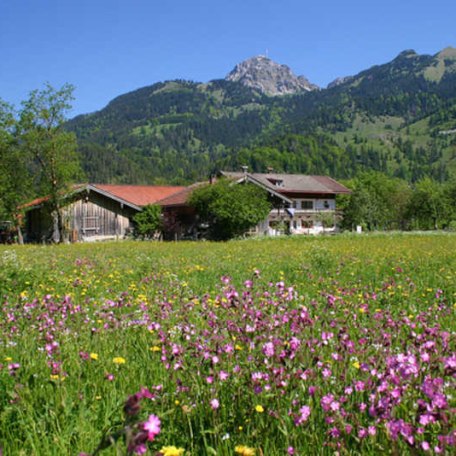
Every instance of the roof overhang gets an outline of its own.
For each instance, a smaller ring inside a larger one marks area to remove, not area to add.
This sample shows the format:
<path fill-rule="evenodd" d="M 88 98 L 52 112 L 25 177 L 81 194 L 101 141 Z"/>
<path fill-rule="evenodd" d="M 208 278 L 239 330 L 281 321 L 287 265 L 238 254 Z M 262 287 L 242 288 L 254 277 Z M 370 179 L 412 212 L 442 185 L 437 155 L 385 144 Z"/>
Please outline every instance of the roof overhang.
<path fill-rule="evenodd" d="M 78 185 L 71 191 L 66 194 L 62 195 L 62 199 L 69 199 L 81 193 L 86 192 L 93 192 L 115 201 L 124 206 L 130 207 L 132 209 L 137 211 L 141 211 L 142 207 L 134 204 L 111 193 L 107 191 L 100 189 L 96 185 L 92 184 L 87 184 L 85 185 Z M 26 211 L 36 209 L 41 207 L 49 200 L 49 196 L 41 198 L 34 204 L 27 204 L 20 206 Z"/>
<path fill-rule="evenodd" d="M 92 184 L 88 184 L 85 188 L 85 190 L 90 191 L 88 192 L 93 191 L 99 194 L 118 202 L 135 210 L 140 211 L 142 210 L 142 207 L 134 204 L 111 193 L 105 190 L 98 188 L 96 185 Z"/>
<path fill-rule="evenodd" d="M 279 192 L 278 192 L 269 186 L 266 185 L 261 182 L 246 172 L 245 176 L 240 179 L 239 178 L 236 182 L 240 183 L 241 182 L 249 182 L 254 184 L 260 187 L 266 191 L 271 195 L 276 197 L 290 204 L 292 204 L 292 200 L 287 197 Z"/>

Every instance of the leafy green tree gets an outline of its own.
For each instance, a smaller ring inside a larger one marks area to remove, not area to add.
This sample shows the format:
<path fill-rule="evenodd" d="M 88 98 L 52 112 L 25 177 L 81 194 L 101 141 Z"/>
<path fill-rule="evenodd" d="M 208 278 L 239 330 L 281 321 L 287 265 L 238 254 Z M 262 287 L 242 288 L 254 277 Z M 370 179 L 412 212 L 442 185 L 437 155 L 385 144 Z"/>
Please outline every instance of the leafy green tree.
<path fill-rule="evenodd" d="M 452 176 L 449 181 L 444 184 L 444 195 L 448 209 L 448 218 L 452 225 L 456 225 L 456 176 Z"/>
<path fill-rule="evenodd" d="M 367 230 L 390 229 L 404 229 L 407 225 L 407 210 L 411 195 L 411 190 L 407 183 L 401 179 L 388 177 L 382 173 L 376 172 L 367 172 L 361 174 L 348 184 L 353 191 L 345 205 L 343 225 L 346 228 L 352 228 L 357 225 L 364 226 Z"/>
<path fill-rule="evenodd" d="M 18 142 L 16 134 L 16 121 L 13 108 L 9 105 L 0 100 L 0 221 L 6 221 L 10 223 L 14 230 L 18 235 L 19 242 L 22 243 L 20 204 L 24 202 L 26 198 L 30 197 L 32 192 L 31 187 L 31 176 L 22 152 L 18 146 Z"/>
<path fill-rule="evenodd" d="M 14 146 L 14 138 L 12 130 L 14 123 L 14 118 L 11 107 L 1 100 L 0 101 L 0 219 L 8 218 L 11 216 L 9 208 L 10 187 L 11 183 L 10 168 L 10 161 L 9 159 Z"/>
<path fill-rule="evenodd" d="M 267 192 L 253 184 L 247 183 L 237 184 L 226 179 L 221 179 L 214 184 L 208 185 L 200 188 L 194 191 L 190 199 L 190 203 L 196 210 L 200 217 L 202 222 L 208 223 L 211 237 L 218 240 L 226 240 L 243 234 L 251 228 L 266 218 L 272 206 L 268 200 Z"/>
<path fill-rule="evenodd" d="M 429 178 L 425 178 L 416 183 L 414 191 L 408 207 L 409 217 L 413 220 L 414 228 L 425 229 L 437 229 L 445 227 L 449 221 L 449 217 L 451 217 L 451 202 L 445 193 L 445 189 L 443 185 Z"/>
<path fill-rule="evenodd" d="M 66 84 L 60 89 L 55 89 L 47 83 L 44 89 L 32 91 L 28 99 L 23 104 L 19 119 L 19 138 L 22 149 L 30 158 L 36 168 L 37 182 L 40 193 L 49 195 L 48 203 L 51 212 L 55 214 L 59 236 L 58 241 L 63 242 L 65 235 L 65 230 L 62 212 L 62 203 L 70 188 L 71 184 L 83 177 L 76 151 L 77 144 L 75 135 L 64 130 L 63 126 L 66 119 L 66 113 L 72 108 L 70 103 L 73 98 L 73 86 Z"/>
<path fill-rule="evenodd" d="M 144 238 L 151 238 L 155 237 L 157 233 L 161 230 L 162 224 L 161 207 L 157 205 L 148 205 L 143 207 L 142 211 L 136 214 L 133 219 L 135 226 L 135 234 Z"/>

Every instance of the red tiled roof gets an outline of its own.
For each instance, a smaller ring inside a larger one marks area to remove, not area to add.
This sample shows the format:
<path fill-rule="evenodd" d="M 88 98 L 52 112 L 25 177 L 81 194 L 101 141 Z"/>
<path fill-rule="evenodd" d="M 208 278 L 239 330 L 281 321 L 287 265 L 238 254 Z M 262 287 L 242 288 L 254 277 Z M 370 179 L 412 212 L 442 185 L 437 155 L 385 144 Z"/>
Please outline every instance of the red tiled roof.
<path fill-rule="evenodd" d="M 135 185 L 121 185 L 99 184 L 93 184 L 92 186 L 126 201 L 138 206 L 143 206 L 156 203 L 160 200 L 183 190 L 186 187 L 180 186 L 157 186 Z"/>
<path fill-rule="evenodd" d="M 49 199 L 49 196 L 44 196 L 46 197 L 40 197 L 28 202 L 23 204 L 19 206 L 19 209 L 23 209 L 31 207 L 37 206 L 46 201 Z"/>
<path fill-rule="evenodd" d="M 47 196 L 35 198 L 34 200 L 30 201 L 19 206 L 20 209 L 32 208 L 41 204 L 49 200 L 50 196 L 48 194 Z M 71 194 L 84 187 L 84 185 L 82 184 L 75 184 L 71 186 L 70 194 Z"/>
<path fill-rule="evenodd" d="M 166 206 L 183 206 L 187 203 L 190 196 L 195 189 L 203 185 L 208 184 L 205 182 L 203 183 L 196 183 L 184 188 L 181 190 L 175 193 L 156 202 L 159 205 L 163 207 Z"/>
<path fill-rule="evenodd" d="M 99 190 L 108 196 L 111 195 L 115 198 L 126 202 L 135 206 L 144 206 L 149 204 L 153 204 L 176 193 L 186 189 L 186 187 L 180 186 L 157 186 L 135 185 L 121 185 L 99 184 L 77 184 L 73 186 L 71 194 L 75 193 L 86 188 L 90 189 Z M 41 204 L 49 200 L 49 195 L 47 196 L 37 198 L 20 206 L 22 209 L 32 208 Z"/>

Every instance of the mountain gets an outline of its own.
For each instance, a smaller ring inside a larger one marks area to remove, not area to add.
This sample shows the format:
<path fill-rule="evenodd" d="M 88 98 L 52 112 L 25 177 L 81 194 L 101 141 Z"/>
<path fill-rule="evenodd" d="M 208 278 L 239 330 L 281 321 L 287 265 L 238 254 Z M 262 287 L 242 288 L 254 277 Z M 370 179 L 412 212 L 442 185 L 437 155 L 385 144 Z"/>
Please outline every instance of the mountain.
<path fill-rule="evenodd" d="M 264 56 L 256 56 L 240 63 L 224 78 L 229 81 L 239 82 L 248 87 L 258 90 L 262 93 L 271 96 L 293 94 L 304 91 L 310 91 L 318 89 L 318 86 L 309 82 L 304 76 L 296 76 L 287 65 L 279 64 Z"/>
<path fill-rule="evenodd" d="M 447 48 L 434 55 L 420 55 L 411 50 L 402 52 L 390 62 L 372 67 L 352 76 L 343 78 L 326 89 L 312 90 L 283 65 L 276 64 L 265 57 L 256 57 L 240 64 L 224 79 L 201 83 L 181 80 L 161 82 L 117 97 L 99 112 L 75 117 L 66 126 L 77 135 L 84 168 L 90 181 L 112 183 L 184 183 L 204 179 L 217 168 L 235 168 L 246 163 L 253 171 L 265 171 L 270 165 L 277 171 L 330 175 L 336 178 L 348 178 L 363 170 L 374 169 L 412 181 L 428 176 L 442 180 L 456 171 L 456 48 Z"/>
<path fill-rule="evenodd" d="M 327 88 L 329 89 L 345 83 L 351 80 L 353 78 L 350 76 L 346 76 L 344 77 L 339 77 L 335 79 L 335 80 L 328 84 Z"/>

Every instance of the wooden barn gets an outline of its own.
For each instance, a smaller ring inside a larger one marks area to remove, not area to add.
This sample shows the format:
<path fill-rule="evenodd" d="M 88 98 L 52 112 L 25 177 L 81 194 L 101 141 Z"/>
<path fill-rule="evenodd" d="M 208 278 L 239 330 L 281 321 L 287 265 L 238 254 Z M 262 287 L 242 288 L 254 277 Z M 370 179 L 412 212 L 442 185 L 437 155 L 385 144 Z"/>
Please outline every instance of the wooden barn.
<path fill-rule="evenodd" d="M 74 185 L 73 191 L 65 198 L 63 213 L 66 234 L 68 242 L 89 241 L 123 238 L 132 231 L 132 218 L 146 205 L 152 204 L 177 192 L 183 191 L 184 187 L 176 186 L 103 185 L 99 184 Z M 25 242 L 55 242 L 59 241 L 56 218 L 51 212 L 47 203 L 48 198 L 44 197 L 32 201 L 24 206 L 25 212 Z"/>

